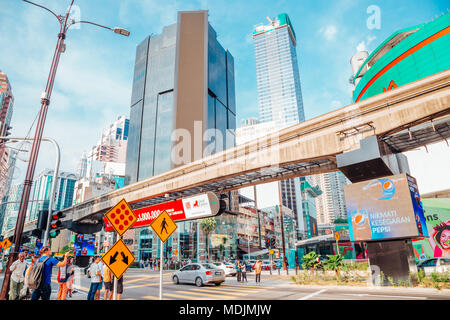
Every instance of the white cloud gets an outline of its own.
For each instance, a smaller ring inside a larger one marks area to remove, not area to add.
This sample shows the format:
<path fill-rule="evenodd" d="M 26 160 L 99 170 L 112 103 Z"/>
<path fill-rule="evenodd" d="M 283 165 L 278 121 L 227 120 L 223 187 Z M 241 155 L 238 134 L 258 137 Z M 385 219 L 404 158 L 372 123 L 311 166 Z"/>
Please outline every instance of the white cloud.
<path fill-rule="evenodd" d="M 323 27 L 318 31 L 321 33 L 322 33 L 326 40 L 334 40 L 336 35 L 338 31 L 337 27 L 334 25 L 329 25 L 325 27 Z"/>

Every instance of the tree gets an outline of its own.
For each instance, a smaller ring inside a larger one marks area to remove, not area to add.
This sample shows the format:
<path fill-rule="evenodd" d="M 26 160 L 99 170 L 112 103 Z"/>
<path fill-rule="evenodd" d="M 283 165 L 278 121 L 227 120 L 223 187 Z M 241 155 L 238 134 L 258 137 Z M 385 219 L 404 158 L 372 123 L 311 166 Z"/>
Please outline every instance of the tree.
<path fill-rule="evenodd" d="M 206 251 L 208 256 L 208 260 L 207 260 L 209 263 L 209 256 L 210 258 L 208 242 L 209 234 L 216 228 L 217 222 L 214 216 L 209 218 L 205 218 L 201 220 L 200 224 L 200 228 L 202 229 L 206 236 Z"/>
<path fill-rule="evenodd" d="M 337 278 L 340 279 L 340 271 L 341 269 L 344 265 L 343 257 L 340 255 L 327 255 L 329 259 L 325 262 L 325 269 L 330 270 L 334 270 L 336 273 Z"/>
<path fill-rule="evenodd" d="M 314 278 L 314 272 L 319 266 L 320 268 L 321 263 L 319 259 L 319 256 L 313 251 L 303 256 L 304 263 L 302 265 L 303 268 L 306 269 L 311 269 L 312 275 Z"/>
<path fill-rule="evenodd" d="M 334 220 L 334 224 L 343 224 L 348 223 L 348 220 L 346 219 L 340 218 L 338 218 Z"/>

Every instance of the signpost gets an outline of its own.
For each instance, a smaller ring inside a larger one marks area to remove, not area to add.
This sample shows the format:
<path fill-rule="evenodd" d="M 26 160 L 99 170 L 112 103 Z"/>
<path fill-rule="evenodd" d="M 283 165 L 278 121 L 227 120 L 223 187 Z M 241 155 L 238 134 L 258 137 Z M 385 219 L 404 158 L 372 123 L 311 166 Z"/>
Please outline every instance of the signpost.
<path fill-rule="evenodd" d="M 159 299 L 162 300 L 162 290 L 163 268 L 164 263 L 163 254 L 163 245 L 177 228 L 177 226 L 170 216 L 167 211 L 163 211 L 150 225 L 154 232 L 157 234 L 161 241 L 160 250 L 160 282 Z"/>
<path fill-rule="evenodd" d="M 125 200 L 123 198 L 117 205 L 112 208 L 105 214 L 105 218 L 107 219 L 114 230 L 119 234 L 120 238 L 108 251 L 107 253 L 102 256 L 102 261 L 111 271 L 115 275 L 114 286 L 114 300 L 116 300 L 117 292 L 118 279 L 120 279 L 131 264 L 134 262 L 135 258 L 132 253 L 125 244 L 122 239 L 123 234 L 136 222 L 137 218 L 133 211 Z"/>
<path fill-rule="evenodd" d="M 7 237 L 6 239 L 4 239 L 1 243 L 0 241 L 1 247 L 5 250 L 7 250 L 12 244 Z"/>
<path fill-rule="evenodd" d="M 336 240 L 336 251 L 338 255 L 340 255 L 339 246 L 338 247 L 338 242 L 340 238 L 340 236 L 338 232 L 336 231 L 334 235 L 334 236 Z"/>

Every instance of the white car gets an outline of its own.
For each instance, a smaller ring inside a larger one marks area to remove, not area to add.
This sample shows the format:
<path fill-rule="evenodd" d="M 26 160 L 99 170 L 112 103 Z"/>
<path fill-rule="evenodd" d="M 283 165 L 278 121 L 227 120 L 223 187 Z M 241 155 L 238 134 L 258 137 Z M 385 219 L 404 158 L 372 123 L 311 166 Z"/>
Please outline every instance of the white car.
<path fill-rule="evenodd" d="M 418 263 L 417 267 L 420 271 L 421 268 L 425 273 L 426 275 L 430 275 L 432 273 L 443 273 L 450 272 L 450 259 L 441 257 L 439 258 L 433 258 L 424 260 Z"/>
<path fill-rule="evenodd" d="M 237 272 L 235 267 L 233 264 L 224 262 L 216 262 L 211 264 L 215 265 L 217 268 L 221 269 L 225 272 L 225 276 L 235 276 Z"/>
<path fill-rule="evenodd" d="M 217 287 L 218 286 L 225 281 L 225 275 L 224 271 L 218 268 L 214 265 L 209 263 L 193 263 L 185 266 L 179 270 L 175 271 L 173 275 L 172 274 L 172 279 L 175 284 L 184 283 L 192 283 L 199 287 L 203 286 L 205 284 L 210 284 L 214 283 Z"/>

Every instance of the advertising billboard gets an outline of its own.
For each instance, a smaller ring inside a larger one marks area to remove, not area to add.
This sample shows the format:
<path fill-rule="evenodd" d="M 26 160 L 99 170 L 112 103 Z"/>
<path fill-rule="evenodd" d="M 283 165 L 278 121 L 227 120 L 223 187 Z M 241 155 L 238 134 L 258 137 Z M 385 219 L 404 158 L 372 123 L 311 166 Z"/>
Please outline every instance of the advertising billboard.
<path fill-rule="evenodd" d="M 75 238 L 74 245 L 74 250 L 73 254 L 76 256 L 94 256 L 95 252 L 95 237 L 94 235 L 86 234 L 77 234 Z"/>
<path fill-rule="evenodd" d="M 427 228 L 429 233 L 429 237 L 415 240 L 412 242 L 416 260 L 422 260 L 430 258 L 445 257 L 450 258 L 450 198 L 442 198 L 438 199 L 422 199 L 425 215 Z"/>
<path fill-rule="evenodd" d="M 352 241 L 363 241 L 406 238 L 428 237 L 428 233 L 424 216 L 423 207 L 415 178 L 405 174 L 400 174 L 347 185 L 344 188 L 349 225 L 350 237 Z"/>
<path fill-rule="evenodd" d="M 172 220 L 177 222 L 180 221 L 189 220 L 213 216 L 212 207 L 219 205 L 217 196 L 211 193 L 206 193 L 186 198 L 172 201 L 152 206 L 135 209 L 133 211 L 137 218 L 136 222 L 133 224 L 132 228 L 148 226 L 164 211 L 168 213 Z M 113 228 L 106 217 L 104 218 L 105 226 L 105 231 L 113 231 Z"/>

